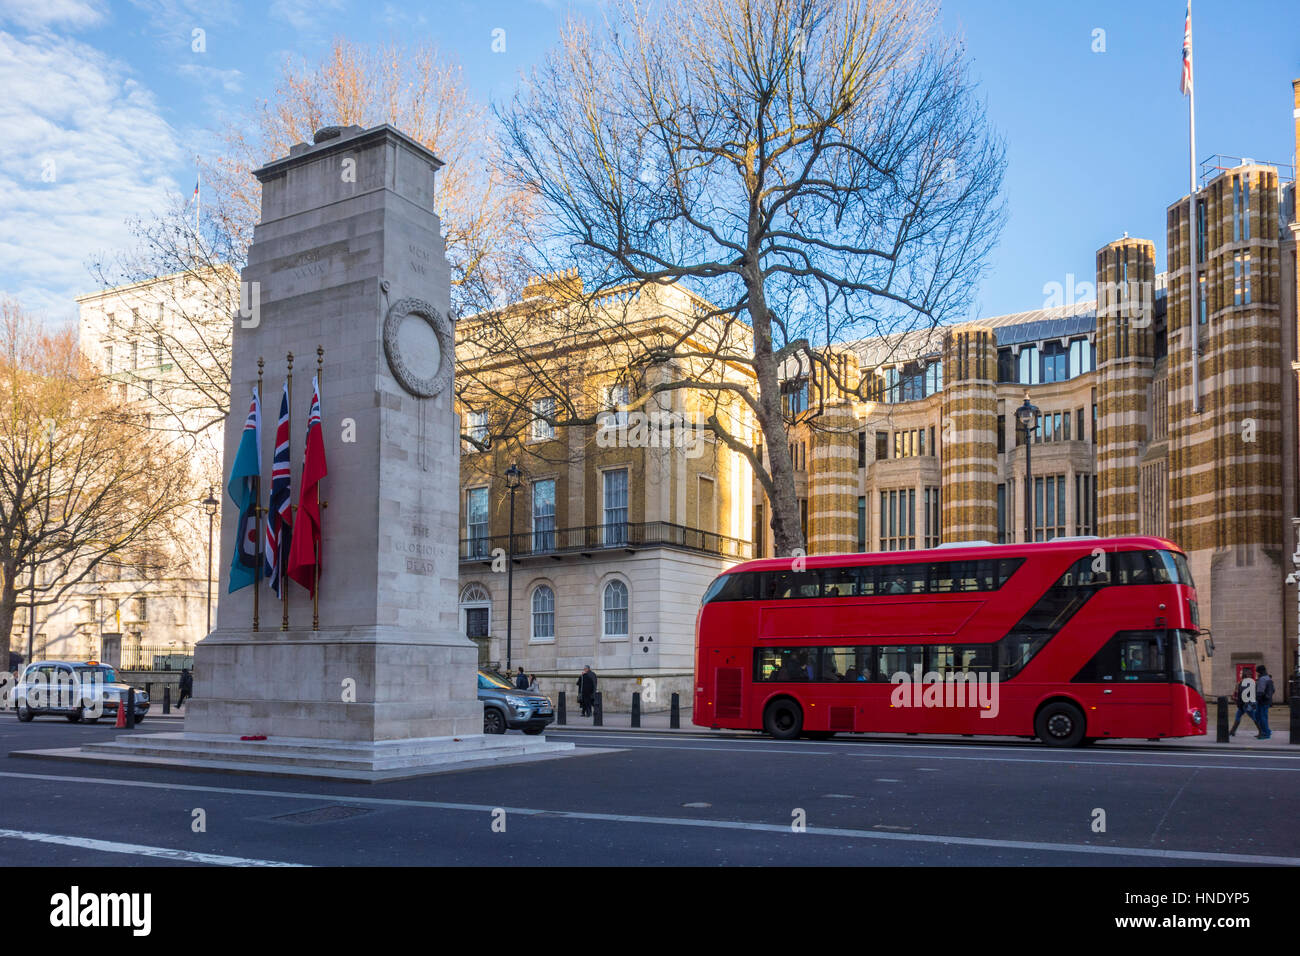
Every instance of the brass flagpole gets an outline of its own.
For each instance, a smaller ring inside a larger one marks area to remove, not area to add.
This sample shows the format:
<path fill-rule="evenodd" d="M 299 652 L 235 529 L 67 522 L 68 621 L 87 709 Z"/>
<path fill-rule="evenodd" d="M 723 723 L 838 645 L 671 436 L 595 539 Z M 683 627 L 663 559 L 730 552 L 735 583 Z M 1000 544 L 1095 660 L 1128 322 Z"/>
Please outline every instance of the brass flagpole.
<path fill-rule="evenodd" d="M 260 456 L 261 449 L 259 447 L 259 459 L 257 463 L 257 473 L 254 477 L 253 490 L 254 494 L 255 536 L 255 575 L 254 580 L 252 632 L 259 632 L 259 603 L 260 581 L 262 569 L 262 546 L 260 488 L 260 471 L 262 463 Z M 263 356 L 258 357 L 257 399 L 259 410 L 262 391 L 264 361 Z"/>
<path fill-rule="evenodd" d="M 313 542 L 314 552 L 313 587 L 313 631 L 319 631 L 319 600 L 320 560 L 321 550 L 319 541 Z M 323 355 L 323 347 L 317 346 L 317 366 L 316 387 L 318 393 L 322 371 Z M 318 500 L 318 512 L 322 512 L 327 504 L 320 499 L 319 482 L 316 487 L 316 492 Z M 317 426 L 322 429 L 321 438 L 323 446 L 323 420 Z M 323 514 L 321 514 L 322 522 L 320 537 L 323 541 Z"/>
<path fill-rule="evenodd" d="M 275 558 L 278 568 L 278 579 L 281 592 L 282 610 L 281 631 L 287 631 L 289 626 L 288 597 L 289 591 L 285 578 L 287 570 L 286 566 L 279 566 L 281 558 L 285 551 L 278 537 L 277 542 L 277 554 Z M 293 354 L 290 350 L 287 354 L 287 382 L 286 386 L 288 399 L 287 439 L 290 457 L 289 468 L 290 476 L 292 472 L 291 464 L 292 432 L 291 424 L 292 420 L 292 384 Z M 288 506 L 291 520 L 290 527 L 292 527 L 292 498 L 290 489 L 290 501 Z M 281 537 L 287 532 L 283 522 L 280 529 Z"/>

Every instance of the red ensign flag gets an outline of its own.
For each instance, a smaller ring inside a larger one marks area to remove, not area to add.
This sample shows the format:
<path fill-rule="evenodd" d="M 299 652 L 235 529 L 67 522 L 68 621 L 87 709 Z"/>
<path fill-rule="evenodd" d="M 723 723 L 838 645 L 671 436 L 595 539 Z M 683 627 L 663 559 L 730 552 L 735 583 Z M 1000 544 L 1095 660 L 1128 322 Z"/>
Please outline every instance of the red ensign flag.
<path fill-rule="evenodd" d="M 314 376 L 312 402 L 306 437 L 306 446 L 299 489 L 299 500 L 288 564 L 288 576 L 314 595 L 322 566 L 322 539 L 318 484 L 328 474 L 324 451 L 318 382 Z"/>

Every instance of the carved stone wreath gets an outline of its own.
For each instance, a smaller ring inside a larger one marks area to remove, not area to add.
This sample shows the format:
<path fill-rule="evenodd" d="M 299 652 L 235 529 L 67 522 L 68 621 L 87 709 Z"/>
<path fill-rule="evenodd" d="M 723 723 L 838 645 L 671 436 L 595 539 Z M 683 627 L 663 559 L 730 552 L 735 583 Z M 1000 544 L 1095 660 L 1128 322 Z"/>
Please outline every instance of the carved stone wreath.
<path fill-rule="evenodd" d="M 452 382 L 452 358 L 454 354 L 454 339 L 449 321 L 429 303 L 419 298 L 405 298 L 393 303 L 386 315 L 383 330 L 383 345 L 389 367 L 399 384 L 409 393 L 420 398 L 431 398 L 450 387 Z M 431 375 L 426 377 L 419 376 L 407 363 L 401 353 L 398 342 L 399 329 L 409 316 L 424 322 L 435 332 L 440 350 L 438 369 Z"/>

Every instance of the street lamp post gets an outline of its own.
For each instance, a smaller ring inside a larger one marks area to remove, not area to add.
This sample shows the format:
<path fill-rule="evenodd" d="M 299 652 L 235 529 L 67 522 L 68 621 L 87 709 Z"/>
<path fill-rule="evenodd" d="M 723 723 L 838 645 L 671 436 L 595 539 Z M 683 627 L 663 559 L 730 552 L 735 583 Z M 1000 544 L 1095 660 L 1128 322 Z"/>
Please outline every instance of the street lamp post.
<path fill-rule="evenodd" d="M 209 531 L 207 561 L 207 624 L 205 635 L 211 632 L 212 571 L 213 532 L 215 516 L 219 503 L 213 494 L 213 490 L 210 485 L 208 497 L 202 503 L 209 518 Z"/>
<path fill-rule="evenodd" d="M 1024 402 L 1016 411 L 1016 418 L 1025 435 L 1025 449 L 1026 457 L 1024 506 L 1025 516 L 1025 543 L 1033 541 L 1033 517 L 1032 438 L 1039 414 L 1039 409 L 1030 402 L 1027 391 Z"/>
<path fill-rule="evenodd" d="M 34 648 L 35 618 L 36 575 L 37 561 L 33 554 L 30 579 L 31 599 L 29 605 L 29 630 L 26 663 L 30 664 L 33 660 Z"/>
<path fill-rule="evenodd" d="M 507 557 L 507 648 L 506 673 L 510 674 L 512 670 L 512 623 L 513 601 L 513 578 L 515 494 L 521 483 L 522 472 L 517 463 L 513 463 L 505 472 L 505 480 L 510 493 L 510 506 Z"/>

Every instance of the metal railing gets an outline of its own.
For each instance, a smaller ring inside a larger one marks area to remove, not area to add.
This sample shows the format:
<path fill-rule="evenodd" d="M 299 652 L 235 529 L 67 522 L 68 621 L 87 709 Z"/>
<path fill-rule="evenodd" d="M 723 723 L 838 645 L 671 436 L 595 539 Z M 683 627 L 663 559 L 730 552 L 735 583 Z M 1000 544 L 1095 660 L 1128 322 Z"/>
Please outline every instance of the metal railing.
<path fill-rule="evenodd" d="M 460 560 L 490 560 L 497 549 L 518 557 L 592 552 L 600 550 L 668 546 L 741 559 L 751 558 L 753 549 L 752 543 L 716 533 L 661 521 L 646 522 L 628 522 L 554 529 L 545 531 L 516 533 L 513 537 L 513 546 L 509 535 L 480 536 L 460 539 Z"/>
<path fill-rule="evenodd" d="M 179 671 L 193 668 L 193 649 L 171 645 L 159 646 L 142 645 L 122 647 L 119 669 L 125 671 L 147 670 L 152 671 Z"/>

